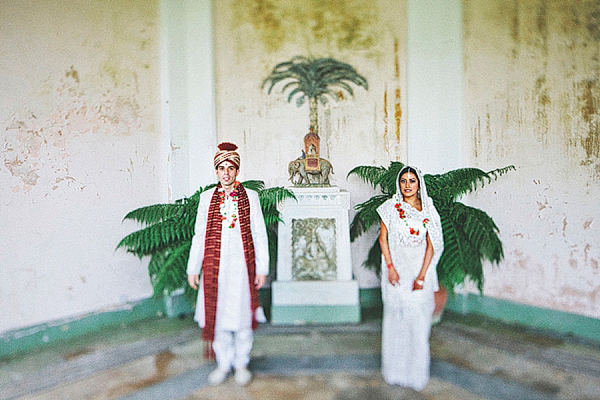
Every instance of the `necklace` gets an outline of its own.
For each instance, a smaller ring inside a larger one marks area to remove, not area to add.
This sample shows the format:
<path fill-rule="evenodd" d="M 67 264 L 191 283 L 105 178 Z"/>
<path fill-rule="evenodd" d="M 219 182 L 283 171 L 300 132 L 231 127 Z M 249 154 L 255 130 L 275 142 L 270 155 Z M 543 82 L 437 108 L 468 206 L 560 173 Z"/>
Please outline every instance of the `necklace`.
<path fill-rule="evenodd" d="M 406 214 L 400 202 L 396 202 L 395 207 L 399 215 L 399 218 L 404 222 L 406 226 L 409 230 L 410 235 L 416 235 L 418 236 L 420 232 L 419 230 L 409 226 L 408 222 L 406 218 Z M 428 218 L 424 218 L 422 224 L 423 222 L 423 226 L 426 230 L 428 224 L 430 220 Z"/>
<path fill-rule="evenodd" d="M 238 210 L 238 205 L 239 193 L 238 189 L 240 182 L 235 181 L 233 190 L 228 194 L 232 199 L 232 208 L 231 213 L 226 212 L 228 211 L 225 206 L 225 190 L 221 187 L 219 190 L 219 205 L 221 217 L 222 221 L 226 220 L 229 228 L 234 228 L 237 220 Z"/>

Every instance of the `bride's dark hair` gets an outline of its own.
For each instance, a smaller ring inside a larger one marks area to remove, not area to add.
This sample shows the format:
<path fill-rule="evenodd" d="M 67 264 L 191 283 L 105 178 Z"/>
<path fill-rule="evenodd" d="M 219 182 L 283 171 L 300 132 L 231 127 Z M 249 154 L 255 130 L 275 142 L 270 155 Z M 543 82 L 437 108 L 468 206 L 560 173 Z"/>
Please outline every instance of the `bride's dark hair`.
<path fill-rule="evenodd" d="M 419 181 L 419 176 L 417 172 L 414 168 L 409 166 L 404 166 L 406 167 L 403 167 L 398 175 L 398 183 L 399 183 L 402 176 L 403 175 L 407 173 L 413 173 L 417 178 Z M 421 184 L 421 182 L 418 183 Z"/>

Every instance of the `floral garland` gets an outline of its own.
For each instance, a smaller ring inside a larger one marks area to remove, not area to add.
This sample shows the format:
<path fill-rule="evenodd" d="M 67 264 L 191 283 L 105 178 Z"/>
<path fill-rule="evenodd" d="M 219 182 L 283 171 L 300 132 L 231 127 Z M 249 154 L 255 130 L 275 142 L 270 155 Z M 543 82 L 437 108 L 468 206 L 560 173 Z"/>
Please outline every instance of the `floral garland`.
<path fill-rule="evenodd" d="M 234 228 L 237 220 L 238 212 L 238 206 L 239 192 L 237 189 L 241 182 L 235 181 L 233 190 L 228 195 L 232 197 L 233 205 L 233 210 L 230 216 L 225 207 L 225 192 L 224 188 L 219 188 L 219 205 L 221 217 L 222 221 L 227 219 L 229 228 Z"/>
<path fill-rule="evenodd" d="M 415 235 L 419 235 L 420 231 L 415 229 L 412 227 L 410 227 L 406 219 L 406 214 L 403 208 L 402 207 L 401 203 L 397 202 L 395 205 L 396 210 L 397 209 L 400 219 L 404 222 L 406 226 L 409 230 L 410 234 Z M 427 225 L 430 221 L 427 217 L 423 221 L 423 226 L 426 230 L 427 226 Z"/>

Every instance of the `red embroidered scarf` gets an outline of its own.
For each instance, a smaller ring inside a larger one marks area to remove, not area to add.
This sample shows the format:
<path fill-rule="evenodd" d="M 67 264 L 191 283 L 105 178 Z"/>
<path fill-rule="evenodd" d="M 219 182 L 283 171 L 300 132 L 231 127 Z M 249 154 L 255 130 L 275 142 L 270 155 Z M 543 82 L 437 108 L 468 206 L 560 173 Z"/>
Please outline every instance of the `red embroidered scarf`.
<path fill-rule="evenodd" d="M 218 282 L 222 229 L 231 229 L 227 227 L 223 228 L 222 219 L 219 206 L 219 189 L 223 186 L 219 183 L 212 196 L 208 212 L 205 241 L 205 253 L 203 261 L 204 300 L 205 312 L 205 324 L 202 337 L 205 342 L 213 342 L 214 336 L 218 291 Z M 239 193 L 238 202 L 238 215 L 248 275 L 251 299 L 252 323 L 252 329 L 256 329 L 258 323 L 256 319 L 256 310 L 260 305 L 259 293 L 254 284 L 255 276 L 255 254 L 250 221 L 250 205 L 247 193 L 244 187 L 240 183 L 237 189 Z"/>

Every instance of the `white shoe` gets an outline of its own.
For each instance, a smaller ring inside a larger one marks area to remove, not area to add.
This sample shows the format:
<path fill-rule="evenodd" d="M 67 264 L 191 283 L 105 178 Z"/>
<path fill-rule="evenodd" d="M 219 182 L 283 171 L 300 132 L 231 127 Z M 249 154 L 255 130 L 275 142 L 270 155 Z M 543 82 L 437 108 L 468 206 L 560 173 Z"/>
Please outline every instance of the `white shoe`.
<path fill-rule="evenodd" d="M 229 373 L 218 368 L 217 368 L 211 372 L 208 376 L 208 382 L 212 385 L 218 385 L 224 382 L 227 377 L 228 374 Z"/>
<path fill-rule="evenodd" d="M 235 381 L 238 385 L 243 386 L 247 385 L 250 381 L 252 377 L 252 375 L 250 371 L 246 368 L 239 368 L 241 369 L 236 369 L 234 377 Z"/>

